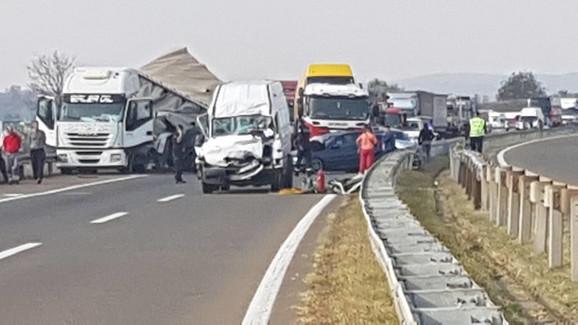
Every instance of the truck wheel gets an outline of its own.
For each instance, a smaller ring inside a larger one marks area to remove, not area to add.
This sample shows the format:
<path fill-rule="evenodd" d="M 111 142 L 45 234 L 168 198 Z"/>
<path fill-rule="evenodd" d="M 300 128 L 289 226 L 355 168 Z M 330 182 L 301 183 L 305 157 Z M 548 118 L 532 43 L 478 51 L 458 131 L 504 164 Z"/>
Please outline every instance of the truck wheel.
<path fill-rule="evenodd" d="M 58 168 L 60 169 L 60 173 L 64 175 L 72 175 L 73 173 L 73 169 L 69 168 Z"/>
<path fill-rule="evenodd" d="M 209 184 L 202 182 L 202 190 L 204 194 L 210 194 L 217 190 L 218 188 L 218 186 L 217 185 Z"/>

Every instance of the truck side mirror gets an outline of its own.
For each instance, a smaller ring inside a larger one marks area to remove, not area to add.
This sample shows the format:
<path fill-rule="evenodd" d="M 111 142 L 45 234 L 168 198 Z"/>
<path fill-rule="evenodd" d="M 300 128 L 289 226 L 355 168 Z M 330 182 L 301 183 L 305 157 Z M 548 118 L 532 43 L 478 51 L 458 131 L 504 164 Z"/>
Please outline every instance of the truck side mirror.
<path fill-rule="evenodd" d="M 300 98 L 301 100 L 304 95 L 304 88 L 299 88 L 298 93 L 298 94 Z"/>

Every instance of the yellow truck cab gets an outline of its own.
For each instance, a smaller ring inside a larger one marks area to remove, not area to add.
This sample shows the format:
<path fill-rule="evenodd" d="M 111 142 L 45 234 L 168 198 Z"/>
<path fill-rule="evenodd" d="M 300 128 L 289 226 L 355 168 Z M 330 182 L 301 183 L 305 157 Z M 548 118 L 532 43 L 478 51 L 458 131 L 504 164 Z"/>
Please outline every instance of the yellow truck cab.
<path fill-rule="evenodd" d="M 310 64 L 307 69 L 304 78 L 299 81 L 298 88 L 295 98 L 295 102 L 294 106 L 295 112 L 295 117 L 300 116 L 299 111 L 301 107 L 300 104 L 300 100 L 307 85 L 316 83 L 323 84 L 327 84 L 346 85 L 355 83 L 351 66 L 347 64 Z"/>

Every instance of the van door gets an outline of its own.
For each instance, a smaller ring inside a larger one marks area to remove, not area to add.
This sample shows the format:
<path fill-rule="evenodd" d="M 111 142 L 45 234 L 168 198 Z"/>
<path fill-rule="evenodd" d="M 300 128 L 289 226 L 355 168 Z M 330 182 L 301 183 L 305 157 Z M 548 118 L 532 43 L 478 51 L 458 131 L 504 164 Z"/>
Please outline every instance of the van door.
<path fill-rule="evenodd" d="M 153 103 L 151 99 L 131 99 L 127 102 L 124 119 L 124 139 L 123 146 L 126 148 L 136 147 L 143 144 L 153 142 L 153 117 L 154 119 Z"/>
<path fill-rule="evenodd" d="M 49 97 L 39 97 L 37 104 L 36 120 L 39 125 L 39 129 L 45 133 L 46 139 L 46 145 L 50 147 L 56 147 L 56 119 L 57 112 L 54 99 Z"/>

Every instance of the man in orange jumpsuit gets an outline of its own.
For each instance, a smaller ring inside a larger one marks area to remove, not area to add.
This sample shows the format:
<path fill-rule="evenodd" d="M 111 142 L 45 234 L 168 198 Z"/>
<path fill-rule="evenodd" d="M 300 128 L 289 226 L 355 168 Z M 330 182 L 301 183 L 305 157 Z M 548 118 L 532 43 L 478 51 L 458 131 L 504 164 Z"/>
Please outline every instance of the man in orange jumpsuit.
<path fill-rule="evenodd" d="M 375 157 L 374 153 L 375 151 L 375 147 L 378 142 L 376 137 L 369 126 L 365 126 L 362 134 L 357 138 L 357 142 L 359 157 L 359 173 L 363 174 L 371 167 L 374 162 Z"/>

